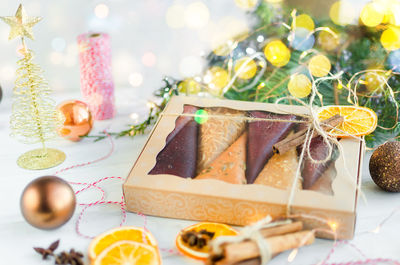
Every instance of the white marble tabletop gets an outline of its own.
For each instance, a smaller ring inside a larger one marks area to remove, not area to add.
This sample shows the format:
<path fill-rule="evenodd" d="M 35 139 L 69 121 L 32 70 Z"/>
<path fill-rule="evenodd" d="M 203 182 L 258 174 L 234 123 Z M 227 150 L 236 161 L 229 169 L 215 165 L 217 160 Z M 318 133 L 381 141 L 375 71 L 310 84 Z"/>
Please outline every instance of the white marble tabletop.
<path fill-rule="evenodd" d="M 49 146 L 61 149 L 67 154 L 67 159 L 63 164 L 55 168 L 41 171 L 30 171 L 19 168 L 16 163 L 18 156 L 24 152 L 34 148 L 34 146 L 24 145 L 9 136 L 9 118 L 11 111 L 11 99 L 7 96 L 0 104 L 0 167 L 1 171 L 0 182 L 0 264 L 10 265 L 17 264 L 52 264 L 52 261 L 44 261 L 32 250 L 33 245 L 46 247 L 55 240 L 61 239 L 60 250 L 75 249 L 85 253 L 91 240 L 79 236 L 75 231 L 75 224 L 82 207 L 78 207 L 72 219 L 62 227 L 51 231 L 43 231 L 30 226 L 23 218 L 20 212 L 19 203 L 21 193 L 26 184 L 37 177 L 54 173 L 56 170 L 76 164 L 93 160 L 107 153 L 110 147 L 109 140 L 94 142 L 89 138 L 77 143 L 61 139 L 50 142 Z M 362 191 L 365 199 L 360 199 L 357 212 L 356 236 L 350 243 L 337 246 L 328 263 L 383 258 L 400 260 L 400 212 L 396 212 L 387 220 L 378 233 L 367 232 L 373 230 L 400 205 L 400 194 L 386 193 L 377 188 L 370 178 L 368 171 L 369 156 L 367 155 L 364 162 Z M 100 178 L 113 176 L 126 177 L 148 136 L 139 136 L 133 139 L 123 138 L 114 140 L 115 150 L 112 156 L 98 163 L 60 173 L 59 176 L 69 181 L 92 182 Z M 118 131 L 132 121 L 129 114 L 138 113 L 140 118 L 144 118 L 146 100 L 135 96 L 131 90 L 117 90 L 118 114 L 113 120 L 96 121 L 92 133 L 98 132 L 106 128 L 110 131 Z M 95 235 L 119 225 L 122 215 L 117 205 L 94 206 L 88 209 L 81 224 L 81 231 L 88 235 Z M 195 222 L 155 217 L 147 217 L 147 227 L 154 235 L 162 249 L 175 249 L 174 244 L 175 237 L 179 230 Z M 292 263 L 288 263 L 289 252 L 281 253 L 268 264 L 320 264 L 326 258 L 332 247 L 334 241 L 318 239 L 313 245 L 302 248 Z M 107 195 L 107 200 L 120 200 L 122 193 L 121 180 L 109 180 L 101 184 Z M 185 264 L 203 264 L 179 255 L 162 252 L 163 265 Z M 100 196 L 96 191 L 91 190 L 78 195 L 78 202 L 88 202 L 97 200 Z M 126 225 L 144 226 L 143 218 L 133 213 L 127 213 Z M 79 91 L 73 93 L 55 95 L 58 102 L 67 99 L 80 99 Z M 351 244 L 357 247 L 365 256 L 355 249 Z M 74 186 L 76 190 L 80 187 Z"/>

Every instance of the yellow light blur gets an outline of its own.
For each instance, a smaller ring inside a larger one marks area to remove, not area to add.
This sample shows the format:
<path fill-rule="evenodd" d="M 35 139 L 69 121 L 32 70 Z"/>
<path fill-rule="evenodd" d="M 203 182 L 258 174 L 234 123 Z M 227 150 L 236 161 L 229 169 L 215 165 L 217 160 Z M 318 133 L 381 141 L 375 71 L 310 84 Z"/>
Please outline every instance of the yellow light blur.
<path fill-rule="evenodd" d="M 185 23 L 188 28 L 197 29 L 204 28 L 202 27 L 206 26 L 209 20 L 210 15 L 208 7 L 203 3 L 203 2 L 199 1 L 198 2 L 194 2 L 187 6 L 186 10 L 185 11 Z"/>
<path fill-rule="evenodd" d="M 207 77 L 204 77 L 210 80 L 209 81 L 208 85 L 210 94 L 214 95 L 215 96 L 221 96 L 222 94 L 222 88 L 224 88 L 228 83 L 230 79 L 228 72 L 224 69 L 220 67 L 216 66 L 214 66 L 209 69 L 206 74 Z"/>
<path fill-rule="evenodd" d="M 169 27 L 174 28 L 183 28 L 185 25 L 185 7 L 182 5 L 176 4 L 171 6 L 167 9 L 166 16 L 166 22 Z"/>
<path fill-rule="evenodd" d="M 395 50 L 400 49 L 400 30 L 399 28 L 394 26 L 391 26 L 383 32 L 381 36 L 380 41 L 382 45 L 386 50 L 391 51 Z"/>
<path fill-rule="evenodd" d="M 179 83 L 178 88 L 179 92 L 187 94 L 196 94 L 200 92 L 201 90 L 201 85 L 196 81 L 192 78 L 188 78 Z"/>
<path fill-rule="evenodd" d="M 330 33 L 326 31 L 320 31 L 318 35 L 317 43 L 325 50 L 327 51 L 331 51 L 337 48 L 339 44 L 339 38 L 337 38 L 333 35 Z"/>
<path fill-rule="evenodd" d="M 254 77 L 257 71 L 257 65 L 254 60 L 253 60 L 248 57 L 242 57 L 235 62 L 234 69 L 236 73 L 237 73 L 239 78 L 244 79 L 250 79 Z M 240 67 L 241 68 L 243 69 L 240 70 Z"/>
<path fill-rule="evenodd" d="M 332 221 L 328 223 L 328 224 L 333 231 L 336 232 L 337 228 L 338 228 L 338 224 L 336 222 Z"/>
<path fill-rule="evenodd" d="M 369 27 L 373 27 L 377 26 L 383 22 L 384 16 L 384 10 L 376 3 L 372 2 L 365 5 L 361 12 L 360 18 L 364 25 L 368 26 Z"/>
<path fill-rule="evenodd" d="M 294 97 L 299 98 L 303 98 L 308 96 L 311 92 L 312 85 L 310 80 L 306 75 L 302 74 L 295 74 L 290 77 L 290 79 L 288 85 L 288 89 L 290 94 Z"/>
<path fill-rule="evenodd" d="M 270 63 L 275 66 L 280 67 L 285 66 L 290 60 L 291 55 L 290 51 L 287 47 L 282 41 L 278 40 L 276 40 L 269 42 L 265 47 L 264 52 L 265 56 Z"/>
<path fill-rule="evenodd" d="M 358 20 L 358 16 L 356 8 L 348 1 L 350 0 L 342 0 L 336 2 L 331 6 L 329 14 L 331 19 L 335 24 L 344 26 L 350 24 L 356 23 Z"/>
<path fill-rule="evenodd" d="M 243 9 L 249 9 L 254 8 L 257 4 L 258 0 L 235 0 L 235 4 L 239 7 Z"/>
<path fill-rule="evenodd" d="M 304 28 L 310 31 L 313 31 L 315 27 L 314 21 L 313 20 L 309 15 L 305 14 L 301 14 L 301 15 L 296 16 L 296 27 Z M 294 26 L 292 22 L 292 24 L 292 29 Z"/>
<path fill-rule="evenodd" d="M 322 77 L 327 75 L 331 69 L 331 65 L 330 61 L 325 55 L 319 54 L 314 56 L 309 60 L 308 67 L 309 69 L 311 74 L 316 77 Z"/>

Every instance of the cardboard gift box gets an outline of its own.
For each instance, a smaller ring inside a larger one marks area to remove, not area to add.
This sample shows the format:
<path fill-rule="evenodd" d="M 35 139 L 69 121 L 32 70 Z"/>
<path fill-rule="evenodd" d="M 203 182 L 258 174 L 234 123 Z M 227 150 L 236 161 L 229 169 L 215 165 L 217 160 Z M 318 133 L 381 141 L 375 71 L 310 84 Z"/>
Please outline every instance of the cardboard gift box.
<path fill-rule="evenodd" d="M 234 184 L 214 179 L 193 179 L 175 175 L 167 170 L 169 174 L 157 170 L 161 152 L 170 142 L 172 137 L 176 137 L 183 143 L 177 146 L 172 159 L 180 159 L 177 167 L 189 163 L 193 165 L 193 160 L 199 159 L 183 152 L 184 148 L 189 148 L 193 142 L 197 145 L 197 141 L 188 141 L 187 135 L 174 134 L 174 128 L 180 126 L 177 120 L 182 114 L 185 106 L 194 106 L 198 109 L 219 107 L 246 112 L 257 111 L 282 114 L 308 115 L 308 108 L 300 106 L 282 105 L 261 103 L 177 96 L 172 98 L 154 127 L 149 137 L 123 186 L 127 210 L 150 215 L 191 220 L 220 222 L 235 225 L 248 225 L 268 215 L 278 218 L 286 215 L 290 189 L 282 189 L 270 186 L 257 184 Z M 291 215 L 312 216 L 317 218 L 303 219 L 307 228 L 324 228 L 334 230 L 340 239 L 349 239 L 353 237 L 356 218 L 356 207 L 359 187 L 361 179 L 361 170 L 365 146 L 363 141 L 353 138 L 340 139 L 341 151 L 338 157 L 332 164 L 332 169 L 336 174 L 331 184 L 331 191 L 327 193 L 313 190 L 296 189 L 291 205 Z M 331 238 L 332 234 L 321 232 L 317 236 Z M 189 167 L 185 167 L 189 175 L 194 169 Z M 193 116 L 187 115 L 187 119 L 194 121 Z M 209 137 L 216 137 L 210 130 Z M 321 218 L 327 222 L 321 222 L 316 219 Z M 202 162 L 194 161 L 198 166 Z M 203 124 L 198 124 L 197 130 Z M 220 124 L 225 127 L 230 124 Z M 237 166 L 234 162 L 232 166 Z"/>

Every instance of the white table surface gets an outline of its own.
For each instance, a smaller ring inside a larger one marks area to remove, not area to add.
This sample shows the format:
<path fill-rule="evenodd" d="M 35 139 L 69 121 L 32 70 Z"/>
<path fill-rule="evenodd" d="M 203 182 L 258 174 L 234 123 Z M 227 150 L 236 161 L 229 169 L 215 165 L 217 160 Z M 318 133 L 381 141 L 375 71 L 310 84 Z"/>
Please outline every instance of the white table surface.
<path fill-rule="evenodd" d="M 0 104 L 0 205 L 0 265 L 17 265 L 54 264 L 50 261 L 42 261 L 40 256 L 33 251 L 32 246 L 46 247 L 56 239 L 61 239 L 59 250 L 66 250 L 72 247 L 85 253 L 90 241 L 77 235 L 75 231 L 75 222 L 82 207 L 78 207 L 72 219 L 59 229 L 48 231 L 36 229 L 23 220 L 19 207 L 20 196 L 25 185 L 35 178 L 52 173 L 59 169 L 79 163 L 93 160 L 107 153 L 110 147 L 108 139 L 94 143 L 90 138 L 77 143 L 61 139 L 50 142 L 49 146 L 61 149 L 67 154 L 67 159 L 63 164 L 55 168 L 41 171 L 30 171 L 19 168 L 16 163 L 18 156 L 24 152 L 37 147 L 21 144 L 9 136 L 9 118 L 11 111 L 11 97 L 6 97 Z M 400 206 L 400 194 L 387 193 L 378 189 L 370 178 L 368 171 L 369 156 L 367 154 L 364 164 L 362 189 L 366 199 L 359 202 L 355 239 L 351 241 L 370 258 L 390 258 L 400 260 L 400 213 L 396 212 L 385 224 L 378 234 L 363 232 L 372 230 L 395 209 Z M 139 136 L 133 139 L 123 138 L 115 139 L 115 152 L 109 158 L 98 163 L 81 168 L 72 169 L 58 176 L 70 181 L 92 182 L 103 177 L 117 176 L 126 177 L 146 140 L 147 136 Z M 135 97 L 134 90 L 117 90 L 118 114 L 113 120 L 96 121 L 92 133 L 108 128 L 112 131 L 118 131 L 132 121 L 129 115 L 133 112 L 138 112 L 144 118 L 146 99 Z M 82 231 L 89 235 L 95 235 L 119 225 L 121 218 L 120 209 L 115 204 L 105 206 L 98 206 L 88 209 L 81 226 Z M 154 234 L 161 248 L 174 249 L 174 239 L 179 230 L 195 222 L 163 218 L 147 217 L 147 228 Z M 289 252 L 283 253 L 273 259 L 269 264 L 318 264 L 326 257 L 332 246 L 332 241 L 318 239 L 313 245 L 302 248 L 292 263 L 287 262 Z M 348 245 L 336 247 L 335 252 L 329 262 L 337 262 L 366 259 Z M 107 191 L 107 200 L 119 200 L 121 196 L 121 181 L 111 180 L 100 184 Z M 164 265 L 187 264 L 203 264 L 188 258 L 163 252 L 162 257 Z M 91 190 L 78 196 L 78 202 L 97 201 L 99 195 L 96 191 Z M 133 213 L 128 213 L 126 225 L 143 226 L 143 218 Z M 58 102 L 68 99 L 81 98 L 77 89 L 75 93 L 67 94 L 59 94 L 55 96 Z"/>

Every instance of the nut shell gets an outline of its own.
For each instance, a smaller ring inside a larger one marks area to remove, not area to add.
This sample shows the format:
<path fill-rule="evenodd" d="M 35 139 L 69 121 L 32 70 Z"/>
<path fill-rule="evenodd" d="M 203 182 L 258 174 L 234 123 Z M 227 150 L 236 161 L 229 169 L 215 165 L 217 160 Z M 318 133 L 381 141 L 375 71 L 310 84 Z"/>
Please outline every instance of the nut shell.
<path fill-rule="evenodd" d="M 373 153 L 370 160 L 369 167 L 370 174 L 375 184 L 381 188 L 386 191 L 393 192 L 400 192 L 400 142 L 387 142 L 376 149 Z"/>

